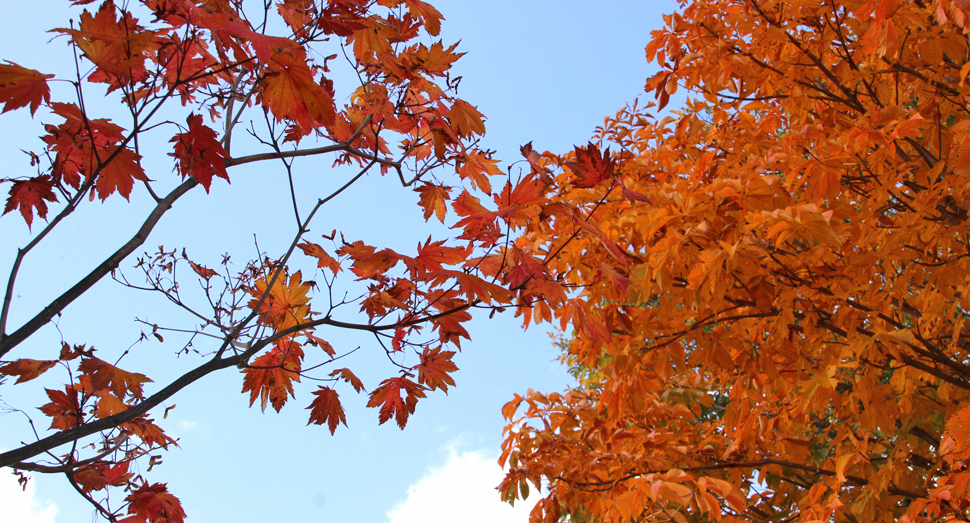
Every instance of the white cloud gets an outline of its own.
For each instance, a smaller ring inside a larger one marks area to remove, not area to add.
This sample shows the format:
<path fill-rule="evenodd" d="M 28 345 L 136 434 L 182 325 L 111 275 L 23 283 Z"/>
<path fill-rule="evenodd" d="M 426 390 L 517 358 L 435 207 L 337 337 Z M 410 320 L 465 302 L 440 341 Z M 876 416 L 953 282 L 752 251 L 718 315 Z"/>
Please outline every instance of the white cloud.
<path fill-rule="evenodd" d="M 25 492 L 18 483 L 15 475 L 4 470 L 0 474 L 0 505 L 2 509 L 4 521 L 23 523 L 54 523 L 58 508 L 53 504 L 48 504 L 41 506 L 39 502 L 34 499 L 35 490 L 33 482 L 29 482 Z"/>
<path fill-rule="evenodd" d="M 457 452 L 453 444 L 447 448 L 448 456 L 446 463 L 441 468 L 433 468 L 421 479 L 409 487 L 406 500 L 387 512 L 388 523 L 452 523 L 459 520 L 465 523 L 492 523 L 499 521 L 510 523 L 527 523 L 530 511 L 539 498 L 538 493 L 533 492 L 528 500 L 517 502 L 514 508 L 501 501 L 495 488 L 505 476 L 494 458 L 484 451 L 469 451 Z"/>

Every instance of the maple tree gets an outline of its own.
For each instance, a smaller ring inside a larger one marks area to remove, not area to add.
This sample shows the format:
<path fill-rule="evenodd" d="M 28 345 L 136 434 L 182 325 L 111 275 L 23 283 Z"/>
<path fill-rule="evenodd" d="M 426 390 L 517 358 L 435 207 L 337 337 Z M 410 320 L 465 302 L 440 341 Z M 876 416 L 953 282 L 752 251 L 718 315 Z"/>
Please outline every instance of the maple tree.
<path fill-rule="evenodd" d="M 0 311 L 0 382 L 5 387 L 39 387 L 48 401 L 36 412 L 17 405 L 37 438 L 0 454 L 0 466 L 15 470 L 26 483 L 26 472 L 60 474 L 108 521 L 182 522 L 186 515 L 176 494 L 148 477 L 164 451 L 176 443 L 163 429 L 172 397 L 208 374 L 222 370 L 241 372 L 241 387 L 252 405 L 279 410 L 310 380 L 308 424 L 324 425 L 332 434 L 348 419 L 339 394 L 366 393 L 380 423 L 392 420 L 403 429 L 420 399 L 455 385 L 456 356 L 473 308 L 497 310 L 543 298 L 548 281 L 542 263 L 522 249 L 505 245 L 530 211 L 541 189 L 532 179 L 512 180 L 478 141 L 485 130 L 483 114 L 457 94 L 458 81 L 448 71 L 462 53 L 437 39 L 443 15 L 422 0 L 284 0 L 254 4 L 225 0 L 144 0 L 137 2 L 74 0 L 77 17 L 53 31 L 76 58 L 76 75 L 62 78 L 7 61 L 0 64 L 1 112 L 26 111 L 43 122 L 40 151 L 28 153 L 22 169 L 4 171 L 4 227 L 28 228 L 30 240 L 15 252 Z M 157 225 L 171 213 L 205 213 L 204 209 L 172 206 L 188 193 L 228 193 L 235 167 L 256 162 L 275 165 L 285 175 L 288 199 L 246 212 L 291 214 L 295 222 L 285 249 L 238 264 L 229 254 L 217 259 L 191 259 L 184 248 L 143 250 Z M 196 365 L 167 382 L 154 383 L 148 369 L 129 368 L 129 350 L 97 347 L 58 329 L 58 317 L 77 313 L 70 305 L 98 284 L 112 279 L 122 287 L 156 296 L 191 318 L 186 325 L 145 324 L 142 341 L 172 344 L 197 356 Z M 14 296 L 32 291 L 17 276 L 82 206 L 96 213 L 121 198 L 140 208 L 141 222 L 132 236 L 39 311 L 19 311 Z M 413 253 L 345 237 L 338 229 L 321 237 L 307 234 L 319 211 L 370 172 L 415 192 L 422 217 L 453 227 L 453 237 L 422 237 Z M 358 379 L 350 352 L 326 341 L 333 328 L 371 334 L 374 350 L 387 357 L 387 378 L 377 384 Z M 323 157 L 344 180 L 329 193 L 307 195 L 294 164 L 306 157 Z M 120 102 L 122 110 L 99 115 L 94 97 L 103 95 Z M 36 341 L 53 328 L 62 341 L 53 345 Z M 340 63 L 349 70 L 347 86 L 335 81 Z"/>
<path fill-rule="evenodd" d="M 522 148 L 532 177 L 546 184 L 531 212 L 517 211 L 509 219 L 525 228 L 515 244 L 543 264 L 547 280 L 572 291 L 531 305 L 527 319 L 557 322 L 573 335 L 564 341 L 564 359 L 573 366 L 581 385 L 561 393 L 533 392 L 517 397 L 502 410 L 509 421 L 501 461 L 510 468 L 499 490 L 509 502 L 527 496 L 530 485 L 547 489 L 531 515 L 532 522 L 571 521 L 933 522 L 970 520 L 970 329 L 966 294 L 970 288 L 970 3 L 959 0 L 684 0 L 646 46 L 646 55 L 662 69 L 645 84 L 658 103 L 632 104 L 610 118 L 592 143 L 560 156 Z M 688 93 L 684 107 L 669 114 L 658 113 L 678 90 Z"/>

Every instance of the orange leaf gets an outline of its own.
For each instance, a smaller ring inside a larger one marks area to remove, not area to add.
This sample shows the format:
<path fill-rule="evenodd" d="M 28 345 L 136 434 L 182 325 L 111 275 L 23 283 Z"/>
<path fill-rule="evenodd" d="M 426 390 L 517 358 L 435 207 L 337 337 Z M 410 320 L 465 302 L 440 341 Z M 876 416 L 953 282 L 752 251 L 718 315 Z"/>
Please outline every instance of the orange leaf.
<path fill-rule="evenodd" d="M 302 283 L 302 272 L 298 271 L 288 278 L 284 274 L 279 277 L 271 289 L 267 290 L 270 277 L 257 281 L 255 287 L 249 291 L 253 297 L 247 305 L 251 308 L 256 307 L 263 295 L 268 292 L 259 309 L 261 322 L 278 330 L 283 330 L 303 323 L 310 317 L 309 300 L 308 293 L 310 289 L 309 283 Z"/>
<path fill-rule="evenodd" d="M 499 175 L 503 174 L 497 164 L 498 160 L 481 151 L 475 150 L 466 153 L 461 159 L 461 165 L 458 169 L 458 174 L 463 180 L 467 179 L 471 181 L 474 185 L 487 194 L 491 194 L 491 186 L 489 176 Z"/>
<path fill-rule="evenodd" d="M 357 376 L 353 374 L 350 370 L 346 368 L 338 369 L 330 373 L 331 378 L 339 374 L 341 379 L 351 384 L 357 392 L 361 392 L 364 388 L 363 384 Z"/>
<path fill-rule="evenodd" d="M 484 116 L 477 108 L 462 100 L 458 99 L 454 101 L 448 113 L 448 118 L 452 125 L 454 130 L 459 136 L 466 137 L 470 136 L 474 134 L 481 135 L 485 134 L 485 127 L 483 121 Z"/>
<path fill-rule="evenodd" d="M 321 246 L 311 242 L 306 241 L 298 245 L 305 254 L 312 257 L 317 258 L 317 267 L 330 269 L 335 276 L 342 269 L 339 262 L 328 254 Z"/>
<path fill-rule="evenodd" d="M 83 359 L 77 370 L 82 371 L 81 382 L 90 388 L 89 392 L 95 392 L 103 390 L 109 390 L 120 399 L 129 394 L 135 398 L 143 398 L 142 384 L 153 381 L 143 374 L 128 372 L 95 357 L 90 357 Z"/>
<path fill-rule="evenodd" d="M 250 391 L 250 407 L 254 404 L 258 396 L 261 400 L 261 408 L 264 412 L 268 401 L 278 413 L 287 400 L 287 395 L 293 396 L 294 392 L 292 382 L 299 382 L 302 365 L 303 352 L 299 344 L 289 340 L 277 340 L 273 349 L 252 361 L 243 371 L 244 377 L 242 392 Z"/>
<path fill-rule="evenodd" d="M 420 0 L 404 0 L 411 14 L 422 21 L 427 32 L 432 36 L 437 36 L 440 32 L 440 23 L 443 17 L 434 7 Z"/>
<path fill-rule="evenodd" d="M 41 103 L 50 103 L 50 90 L 46 80 L 55 75 L 43 74 L 36 70 L 28 69 L 8 61 L 4 64 L 0 64 L 0 101 L 5 105 L 0 114 L 29 105 L 32 116 Z"/>
<path fill-rule="evenodd" d="M 18 359 L 18 360 L 8 363 L 0 367 L 0 374 L 12 376 L 19 376 L 15 384 L 26 382 L 38 377 L 56 364 L 58 360 L 46 360 Z"/>
<path fill-rule="evenodd" d="M 335 106 L 331 95 L 320 85 L 314 81 L 312 73 L 307 63 L 306 53 L 302 47 L 291 45 L 277 49 L 264 74 L 265 82 L 262 93 L 263 102 L 278 120 L 289 119 L 301 127 L 303 135 L 309 134 L 313 129 L 333 125 L 335 121 Z"/>
<path fill-rule="evenodd" d="M 449 195 L 452 188 L 441 185 L 434 185 L 425 181 L 421 186 L 416 189 L 420 196 L 419 204 L 424 210 L 424 219 L 428 220 L 433 213 L 443 224 L 447 210 L 446 201 L 450 199 Z"/>
<path fill-rule="evenodd" d="M 122 425 L 122 428 L 135 434 L 145 444 L 151 447 L 157 445 L 163 448 L 167 448 L 170 443 L 178 446 L 175 441 L 164 433 L 164 431 L 149 418 L 142 416 Z"/>

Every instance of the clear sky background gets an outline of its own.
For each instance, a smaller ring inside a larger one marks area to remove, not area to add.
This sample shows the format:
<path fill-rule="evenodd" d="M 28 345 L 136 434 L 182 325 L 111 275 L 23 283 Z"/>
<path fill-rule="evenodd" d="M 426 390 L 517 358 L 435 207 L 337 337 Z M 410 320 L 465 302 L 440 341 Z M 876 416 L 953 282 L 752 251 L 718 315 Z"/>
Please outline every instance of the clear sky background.
<path fill-rule="evenodd" d="M 250 409 L 238 374 L 228 370 L 199 381 L 173 398 L 176 407 L 162 425 L 182 446 L 164 454 L 164 464 L 151 471 L 150 480 L 166 482 L 182 501 L 191 523 L 284 521 L 291 522 L 526 522 L 530 503 L 504 506 L 493 489 L 503 477 L 496 463 L 504 424 L 499 408 L 517 392 L 562 390 L 571 383 L 545 328 L 522 331 L 520 323 L 508 314 L 476 318 L 457 358 L 457 386 L 446 395 L 437 392 L 422 401 L 403 432 L 390 423 L 378 427 L 376 410 L 363 408 L 367 397 L 342 394 L 350 428 L 340 427 L 334 437 L 322 426 L 305 427 L 311 387 L 304 384 L 281 414 Z M 535 149 L 562 152 L 587 141 L 603 118 L 643 94 L 644 80 L 656 69 L 643 58 L 649 35 L 676 6 L 670 1 L 432 1 L 445 17 L 441 38 L 447 43 L 462 40 L 458 50 L 466 52 L 452 74 L 464 76 L 458 93 L 488 117 L 484 146 L 495 150 L 506 166 L 519 159 L 518 147 L 531 141 Z M 286 194 L 277 165 L 265 164 L 230 171 L 231 186 L 217 179 L 209 196 L 198 190 L 180 202 L 144 247 L 187 247 L 192 258 L 215 265 L 223 252 L 237 253 L 239 262 L 252 257 L 254 233 L 262 250 L 274 256 L 289 239 L 291 223 L 273 215 L 275 198 Z M 136 193 L 130 205 L 117 197 L 78 212 L 29 262 L 20 279 L 11 325 L 17 326 L 92 267 L 131 233 L 145 199 Z M 341 197 L 318 223 L 313 234 L 337 228 L 352 238 L 408 250 L 437 230 L 424 225 L 413 197 L 393 180 L 371 175 Z M 159 300 L 119 288 L 109 280 L 70 306 L 59 327 L 69 341 L 92 343 L 108 354 L 118 354 L 139 337 L 135 316 L 168 325 L 185 325 L 186 318 L 170 314 Z M 0 1 L 0 58 L 64 77 L 71 73 L 70 52 L 63 39 L 51 41 L 45 30 L 64 26 L 81 11 L 60 0 Z M 0 471 L 0 505 L 4 521 L 75 523 L 92 521 L 92 511 L 61 477 L 34 475 L 27 493 L 20 492 L 11 474 Z M 21 148 L 39 150 L 40 123 L 53 120 L 40 113 L 33 121 L 24 110 L 0 116 L 0 177 L 28 174 Z M 177 340 L 169 343 L 138 345 L 122 368 L 146 373 L 160 383 L 200 361 L 175 357 Z M 371 390 L 388 372 L 370 339 L 319 331 L 339 350 L 362 346 L 350 364 Z M 20 216 L 12 213 L 0 218 L 0 273 L 5 279 L 16 247 L 27 242 L 27 230 Z M 338 180 L 325 160 L 298 162 L 303 190 L 313 199 Z M 47 328 L 8 357 L 54 357 L 59 338 L 56 330 Z M 47 401 L 8 384 L 0 388 L 0 399 L 28 411 L 42 424 L 45 417 L 33 409 Z M 27 436 L 20 413 L 0 414 L 0 448 L 8 449 Z M 148 175 L 153 178 L 171 176 L 171 164 L 160 163 Z M 64 86 L 55 88 L 55 98 L 68 99 Z M 101 101 L 106 111 L 114 110 L 111 99 Z M 372 374 L 364 370 L 372 359 L 376 366 Z"/>

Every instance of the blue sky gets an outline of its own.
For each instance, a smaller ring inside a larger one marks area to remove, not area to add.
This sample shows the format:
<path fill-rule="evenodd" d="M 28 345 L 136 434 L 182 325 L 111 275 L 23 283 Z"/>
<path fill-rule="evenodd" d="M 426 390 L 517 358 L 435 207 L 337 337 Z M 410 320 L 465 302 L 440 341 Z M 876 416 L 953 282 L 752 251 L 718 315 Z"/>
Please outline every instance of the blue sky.
<path fill-rule="evenodd" d="M 297 398 L 280 413 L 250 409 L 237 372 L 227 372 L 205 378 L 173 399 L 177 406 L 162 426 L 180 439 L 181 448 L 165 453 L 164 463 L 149 474 L 152 481 L 165 481 L 182 500 L 191 522 L 359 522 L 462 521 L 526 521 L 527 511 L 507 509 L 491 489 L 502 477 L 495 462 L 504 424 L 499 410 L 515 394 L 530 388 L 554 392 L 571 383 L 545 329 L 533 327 L 525 333 L 510 314 L 473 320 L 471 337 L 457 357 L 457 386 L 447 395 L 436 393 L 421 402 L 403 433 L 391 423 L 379 427 L 375 410 L 363 408 L 367 397 L 340 396 L 347 406 L 349 428 L 340 427 L 334 437 L 321 426 L 305 427 L 310 387 L 297 388 Z M 458 93 L 488 117 L 484 145 L 507 163 L 518 161 L 518 147 L 531 141 L 535 149 L 562 152 L 587 141 L 604 118 L 643 93 L 644 80 L 653 70 L 642 53 L 650 33 L 675 6 L 669 1 L 480 1 L 432 1 L 445 17 L 441 38 L 447 43 L 459 40 L 464 53 L 453 74 L 464 76 Z M 242 260 L 252 256 L 254 233 L 262 250 L 270 252 L 289 239 L 267 204 L 283 186 L 266 183 L 276 166 L 255 165 L 230 172 L 231 186 L 217 180 L 209 197 L 200 191 L 180 203 L 145 246 L 187 247 L 194 259 L 214 260 L 228 250 Z M 13 326 L 103 259 L 104 252 L 132 233 L 126 222 L 139 217 L 137 194 L 130 205 L 119 199 L 81 211 L 28 265 L 19 281 Z M 341 197 L 316 226 L 320 232 L 337 227 L 351 237 L 411 248 L 429 235 L 411 196 L 385 179 L 373 175 Z M 72 306 L 59 325 L 72 342 L 86 341 L 116 355 L 125 349 L 141 331 L 133 317 L 177 325 L 186 319 L 154 309 L 159 302 L 105 281 Z M 63 1 L 0 2 L 0 57 L 45 72 L 70 73 L 69 52 L 62 39 L 49 44 L 46 29 L 65 25 L 80 9 L 67 10 Z M 44 522 L 75 523 L 92 521 L 92 512 L 60 477 L 33 476 L 33 497 L 13 491 L 9 474 L 0 473 L 0 506 L 23 506 Z M 43 115 L 32 121 L 25 110 L 0 116 L 0 146 L 5 176 L 18 176 L 26 165 L 18 149 L 37 148 Z M 159 382 L 191 363 L 175 358 L 172 345 L 138 345 L 126 368 L 147 373 Z M 10 214 L 0 219 L 0 275 L 8 273 L 14 249 L 29 237 L 20 217 Z M 370 340 L 340 333 L 324 334 L 338 348 L 362 347 L 352 363 L 356 372 L 377 356 Z M 57 345 L 58 332 L 49 328 L 10 356 L 43 358 Z M 0 447 L 11 448 L 23 435 L 23 418 L 15 413 L 0 416 Z M 309 193 L 330 183 L 329 160 L 321 164 L 299 163 Z M 0 387 L 2 399 L 24 409 L 44 403 L 24 390 Z M 359 372 L 371 389 L 387 371 Z M 170 175 L 169 165 L 148 174 L 153 177 Z M 111 100 L 98 100 L 110 112 Z"/>

